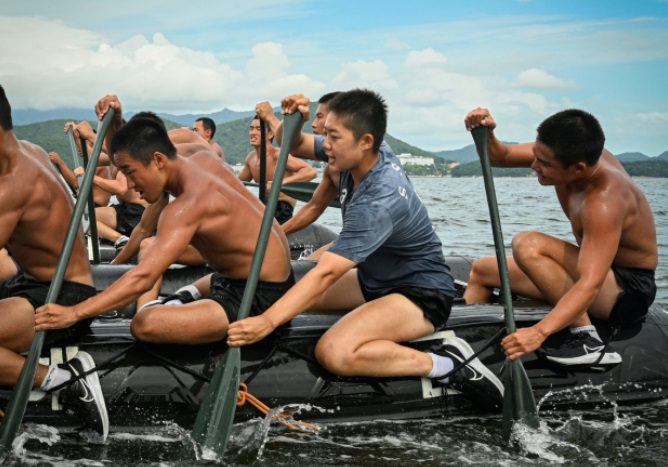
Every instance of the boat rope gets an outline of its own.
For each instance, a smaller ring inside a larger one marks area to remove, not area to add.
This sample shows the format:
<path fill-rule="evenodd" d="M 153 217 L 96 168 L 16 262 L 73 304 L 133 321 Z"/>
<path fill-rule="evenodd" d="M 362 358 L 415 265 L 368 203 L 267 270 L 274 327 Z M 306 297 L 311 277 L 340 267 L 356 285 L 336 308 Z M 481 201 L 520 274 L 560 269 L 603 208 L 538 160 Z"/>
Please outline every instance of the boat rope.
<path fill-rule="evenodd" d="M 443 375 L 438 379 L 445 379 L 464 368 L 468 363 L 475 359 L 483 352 L 496 343 L 501 340 L 503 336 L 507 331 L 506 327 L 502 327 L 499 331 L 488 340 L 479 350 L 475 352 L 470 356 L 459 363 L 453 367 L 453 369 Z"/>
<path fill-rule="evenodd" d="M 272 415 L 272 421 L 276 421 L 293 430 L 312 433 L 321 431 L 317 425 L 308 422 L 295 420 L 290 416 L 283 412 L 279 412 Z M 244 383 L 240 383 L 237 395 L 237 407 L 242 407 L 247 402 L 257 409 L 260 412 L 265 415 L 269 414 L 271 409 L 269 407 L 248 391 L 248 386 Z"/>

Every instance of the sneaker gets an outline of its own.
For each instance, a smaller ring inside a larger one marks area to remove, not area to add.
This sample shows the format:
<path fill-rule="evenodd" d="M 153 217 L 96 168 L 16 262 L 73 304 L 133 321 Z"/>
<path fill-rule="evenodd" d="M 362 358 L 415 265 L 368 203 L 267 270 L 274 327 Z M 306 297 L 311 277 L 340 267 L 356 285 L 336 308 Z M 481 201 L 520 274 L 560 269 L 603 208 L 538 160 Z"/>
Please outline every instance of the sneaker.
<path fill-rule="evenodd" d="M 553 347 L 546 345 L 542 348 L 543 354 L 547 360 L 564 365 L 615 365 L 621 363 L 622 359 L 619 354 L 607 346 L 600 340 L 592 336 L 587 332 L 579 332 L 577 333 L 571 333 L 559 344 Z"/>
<path fill-rule="evenodd" d="M 118 250 L 120 250 L 124 248 L 128 243 L 129 242 L 129 238 L 125 235 L 121 235 L 121 237 L 114 243 L 114 247 Z"/>
<path fill-rule="evenodd" d="M 502 382 L 477 358 L 475 358 L 449 377 L 449 385 L 461 392 L 477 405 L 482 405 L 490 409 L 499 410 L 502 405 L 504 390 Z M 473 350 L 467 342 L 462 339 L 453 336 L 444 339 L 440 348 L 435 350 L 436 354 L 450 357 L 456 366 L 474 354 Z"/>
<path fill-rule="evenodd" d="M 108 415 L 97 372 L 93 372 L 71 384 L 64 388 L 62 392 L 65 403 L 69 403 L 75 411 L 85 417 L 91 427 L 102 436 L 103 442 L 108 437 L 109 425 Z M 88 353 L 80 351 L 70 360 L 61 366 L 71 372 L 74 377 L 84 373 L 96 366 L 93 359 Z"/>

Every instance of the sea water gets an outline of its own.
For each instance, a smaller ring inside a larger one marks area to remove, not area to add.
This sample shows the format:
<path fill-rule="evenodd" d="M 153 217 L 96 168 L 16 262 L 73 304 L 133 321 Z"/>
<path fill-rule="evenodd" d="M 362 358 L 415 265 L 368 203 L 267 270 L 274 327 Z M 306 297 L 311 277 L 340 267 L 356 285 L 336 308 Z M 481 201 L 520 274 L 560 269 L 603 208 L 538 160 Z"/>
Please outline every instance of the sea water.
<path fill-rule="evenodd" d="M 552 412 L 540 411 L 541 425 L 537 431 L 516 425 L 514 433 L 515 447 L 510 449 L 501 438 L 501 417 L 460 417 L 444 419 L 401 421 L 379 420 L 361 423 L 322 424 L 319 433 L 291 431 L 283 427 L 270 427 L 266 420 L 259 419 L 235 425 L 224 463 L 238 465 L 363 465 L 374 466 L 397 465 L 668 465 L 668 401 L 633 407 L 609 407 L 586 411 Z M 7 465 L 158 465 L 165 466 L 207 464 L 211 462 L 198 461 L 188 432 L 173 423 L 138 429 L 114 427 L 106 444 L 96 444 L 79 433 L 61 432 L 50 426 L 25 424 L 14 445 L 14 454 Z M 462 254 L 474 257 L 495 254 L 482 178 L 429 178 L 413 177 L 413 182 L 429 212 L 446 254 Z M 524 230 L 538 230 L 572 241 L 570 229 L 551 187 L 541 187 L 533 177 L 495 179 L 504 239 L 508 250 L 513 235 Z M 668 183 L 665 179 L 637 178 L 636 182 L 645 193 L 653 209 L 657 226 L 660 259 L 657 274 L 658 293 L 655 301 L 668 311 Z M 341 227 L 340 211 L 328 210 L 320 222 L 336 231 Z"/>

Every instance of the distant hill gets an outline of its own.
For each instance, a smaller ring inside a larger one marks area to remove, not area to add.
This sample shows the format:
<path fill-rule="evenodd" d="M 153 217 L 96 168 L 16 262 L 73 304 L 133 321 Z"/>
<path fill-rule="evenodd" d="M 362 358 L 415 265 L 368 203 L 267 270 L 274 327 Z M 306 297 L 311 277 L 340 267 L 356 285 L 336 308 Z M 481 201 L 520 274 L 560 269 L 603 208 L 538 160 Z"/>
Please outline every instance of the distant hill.
<path fill-rule="evenodd" d="M 95 115 L 92 104 L 90 108 L 63 108 L 51 110 L 19 109 L 12 109 L 13 125 L 24 125 L 52 120 L 74 120 L 78 121 L 88 119 L 95 119 Z M 157 113 L 161 118 L 177 123 L 181 126 L 191 126 L 197 118 L 204 117 L 208 117 L 213 119 L 218 124 L 254 115 L 254 111 L 234 111 L 226 108 L 219 111 L 207 114 L 183 114 Z M 126 118 L 130 118 L 134 112 L 127 112 Z"/>
<path fill-rule="evenodd" d="M 668 151 L 665 151 L 656 158 L 659 160 L 668 161 Z"/>
<path fill-rule="evenodd" d="M 642 161 L 650 159 L 650 157 L 642 153 L 638 152 L 628 152 L 622 153 L 617 155 L 618 160 L 623 163 Z"/>
<path fill-rule="evenodd" d="M 643 160 L 631 162 L 621 162 L 625 169 L 631 176 L 656 177 L 663 178 L 668 177 L 668 161 L 648 157 L 647 160 Z M 475 161 L 459 165 L 452 170 L 450 174 L 454 177 L 473 176 L 482 176 L 482 170 L 479 162 Z M 503 177 L 518 177 L 533 176 L 533 171 L 528 168 L 501 168 L 495 167 L 491 169 L 494 176 Z"/>
<path fill-rule="evenodd" d="M 468 162 L 477 161 L 478 159 L 477 153 L 473 144 L 454 150 L 445 150 L 436 152 L 433 154 L 437 157 L 450 161 L 458 162 L 463 164 Z"/>

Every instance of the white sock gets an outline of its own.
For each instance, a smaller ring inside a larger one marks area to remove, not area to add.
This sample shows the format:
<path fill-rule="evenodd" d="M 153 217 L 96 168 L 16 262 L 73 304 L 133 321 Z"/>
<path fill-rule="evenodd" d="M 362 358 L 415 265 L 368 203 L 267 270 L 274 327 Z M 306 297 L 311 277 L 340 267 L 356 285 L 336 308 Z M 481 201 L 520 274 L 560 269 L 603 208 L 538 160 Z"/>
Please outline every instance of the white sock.
<path fill-rule="evenodd" d="M 594 325 L 587 325 L 585 326 L 570 328 L 571 335 L 572 334 L 576 334 L 581 332 L 585 332 L 587 333 L 592 337 L 599 340 L 600 341 L 602 341 Z"/>
<path fill-rule="evenodd" d="M 57 386 L 69 380 L 72 376 L 71 372 L 56 365 L 51 365 L 48 370 L 47 374 L 39 388 L 45 391 L 48 391 L 52 388 Z"/>
<path fill-rule="evenodd" d="M 442 356 L 432 353 L 428 353 L 432 360 L 432 368 L 427 376 L 431 379 L 435 379 L 443 383 L 447 383 L 449 378 L 442 379 L 440 378 L 449 372 L 454 368 L 454 364 L 453 360 L 449 357 Z"/>

